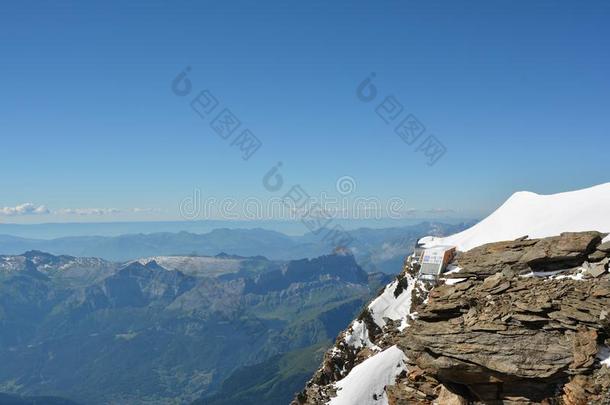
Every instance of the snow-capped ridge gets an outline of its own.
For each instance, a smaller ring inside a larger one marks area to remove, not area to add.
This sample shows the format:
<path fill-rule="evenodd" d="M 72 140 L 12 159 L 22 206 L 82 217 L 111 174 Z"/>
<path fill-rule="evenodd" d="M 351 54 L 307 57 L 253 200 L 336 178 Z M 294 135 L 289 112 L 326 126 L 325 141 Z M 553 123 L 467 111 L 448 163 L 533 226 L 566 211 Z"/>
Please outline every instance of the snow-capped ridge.
<path fill-rule="evenodd" d="M 454 245 L 461 251 L 467 251 L 475 247 L 488 243 L 515 239 L 526 236 L 530 238 L 542 238 L 558 235 L 565 232 L 597 231 L 610 233 L 610 182 L 584 189 L 547 195 L 543 195 L 527 191 L 520 191 L 515 193 L 509 198 L 493 213 L 469 229 L 454 235 L 442 238 L 428 236 L 419 241 L 427 248 L 441 245 Z M 610 240 L 607 236 L 605 240 Z"/>

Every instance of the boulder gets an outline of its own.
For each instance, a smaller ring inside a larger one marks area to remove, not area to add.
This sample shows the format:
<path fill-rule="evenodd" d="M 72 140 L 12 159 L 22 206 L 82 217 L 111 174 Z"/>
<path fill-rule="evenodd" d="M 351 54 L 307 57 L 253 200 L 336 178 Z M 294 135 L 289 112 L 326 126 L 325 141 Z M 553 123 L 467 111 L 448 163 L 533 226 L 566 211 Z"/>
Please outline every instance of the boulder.
<path fill-rule="evenodd" d="M 443 385 L 439 391 L 438 400 L 438 404 L 451 405 L 468 405 L 468 401 L 463 397 L 461 395 L 454 393 L 448 389 Z"/>
<path fill-rule="evenodd" d="M 553 270 L 573 266 L 577 266 L 583 263 L 588 255 L 594 252 L 597 245 L 601 242 L 602 236 L 599 232 L 582 232 L 580 233 L 562 233 L 560 236 L 542 239 L 524 254 L 520 261 L 526 262 L 531 269 L 536 270 Z"/>
<path fill-rule="evenodd" d="M 602 261 L 598 263 L 592 263 L 594 264 L 586 263 L 586 264 L 585 268 L 588 275 L 592 277 L 599 277 L 603 275 L 608 267 L 608 262 L 609 264 L 610 259 L 607 258 Z"/>
<path fill-rule="evenodd" d="M 529 271 L 549 271 L 581 265 L 588 257 L 596 251 L 596 247 L 601 241 L 602 235 L 598 232 L 581 232 L 579 233 L 564 233 L 559 236 L 541 239 L 525 240 L 521 239 L 514 241 L 491 243 L 473 249 L 458 256 L 457 263 L 462 269 L 459 276 L 464 278 L 464 274 L 472 274 L 479 277 L 486 277 L 501 272 L 509 276 Z"/>

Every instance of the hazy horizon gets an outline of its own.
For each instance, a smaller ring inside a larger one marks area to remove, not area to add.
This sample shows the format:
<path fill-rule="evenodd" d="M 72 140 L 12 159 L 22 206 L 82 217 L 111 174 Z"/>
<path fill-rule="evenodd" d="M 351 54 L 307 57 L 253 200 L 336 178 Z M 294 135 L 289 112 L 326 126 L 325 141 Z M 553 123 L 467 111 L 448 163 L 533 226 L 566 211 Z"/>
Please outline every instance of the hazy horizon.
<path fill-rule="evenodd" d="M 197 234 L 203 234 L 220 229 L 262 229 L 282 233 L 288 236 L 302 236 L 311 232 L 299 221 L 265 221 L 255 220 L 251 221 L 203 220 L 183 221 L 133 221 L 111 222 L 75 222 L 53 223 L 29 223 L 25 224 L 7 223 L 0 223 L 0 236 L 4 235 L 29 239 L 52 239 L 68 237 L 79 237 L 96 236 L 111 237 L 136 234 L 171 233 L 185 232 Z M 335 221 L 347 230 L 400 228 L 415 225 L 426 222 L 448 224 L 473 223 L 480 219 L 474 218 L 418 218 L 397 220 L 393 219 L 381 220 L 349 220 Z"/>

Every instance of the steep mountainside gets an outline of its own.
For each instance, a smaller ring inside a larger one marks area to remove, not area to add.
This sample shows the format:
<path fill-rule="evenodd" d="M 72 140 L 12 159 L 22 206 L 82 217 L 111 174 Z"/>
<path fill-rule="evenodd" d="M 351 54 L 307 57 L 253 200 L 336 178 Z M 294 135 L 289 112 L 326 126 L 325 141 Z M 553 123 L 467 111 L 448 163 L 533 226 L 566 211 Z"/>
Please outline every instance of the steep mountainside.
<path fill-rule="evenodd" d="M 402 273 L 383 290 L 336 340 L 335 346 L 326 352 L 321 366 L 293 404 L 387 404 L 394 405 L 427 404 L 610 404 L 610 236 L 610 205 L 608 201 L 610 187 L 604 185 L 590 189 L 550 196 L 519 193 L 488 218 L 469 230 L 447 238 L 426 238 L 421 241 L 429 246 L 454 243 L 461 250 L 437 283 L 418 280 L 419 258 L 411 256 L 405 262 Z M 521 236 L 516 240 L 496 241 L 506 235 Z M 597 216 L 597 226 L 592 223 L 592 216 Z M 523 203 L 524 195 L 533 203 Z M 574 206 L 576 202 L 587 202 L 582 206 Z M 565 219 L 560 212 L 572 215 Z M 527 238 L 530 232 L 538 238 Z"/>
<path fill-rule="evenodd" d="M 93 259 L 59 256 L 33 251 L 19 256 L 0 256 L 0 392 L 31 396 L 51 395 L 70 399 L 82 404 L 182 404 L 225 390 L 227 378 L 244 382 L 244 367 L 266 370 L 278 384 L 269 403 L 286 403 L 315 367 L 313 360 L 304 361 L 304 353 L 312 360 L 348 322 L 375 291 L 387 282 L 387 276 L 368 274 L 356 264 L 353 256 L 339 253 L 308 260 L 277 262 L 260 257 L 247 258 L 222 254 L 215 257 L 155 257 L 122 264 Z M 234 388 L 236 403 L 240 403 L 238 390 Z M 249 396 L 269 394 L 260 390 Z"/>

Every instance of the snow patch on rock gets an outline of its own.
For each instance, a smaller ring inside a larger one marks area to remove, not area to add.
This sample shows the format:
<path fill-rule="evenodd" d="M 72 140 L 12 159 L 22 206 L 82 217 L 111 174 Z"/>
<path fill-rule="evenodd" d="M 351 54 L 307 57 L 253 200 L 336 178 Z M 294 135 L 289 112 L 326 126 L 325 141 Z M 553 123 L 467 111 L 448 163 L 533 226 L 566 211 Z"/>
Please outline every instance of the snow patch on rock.
<path fill-rule="evenodd" d="M 450 279 L 444 279 L 446 285 L 454 285 L 464 281 L 468 279 L 464 278 L 452 278 Z"/>
<path fill-rule="evenodd" d="M 353 368 L 347 376 L 335 384 L 337 390 L 337 396 L 330 400 L 329 405 L 388 405 L 388 400 L 385 391 L 385 387 L 394 383 L 397 376 L 406 368 L 405 364 L 406 358 L 403 352 L 396 346 L 392 346 L 387 349 L 379 353 L 372 356 Z"/>
<path fill-rule="evenodd" d="M 344 340 L 346 344 L 354 348 L 358 349 L 363 347 L 367 347 L 376 350 L 380 350 L 379 347 L 372 343 L 369 337 L 368 330 L 365 323 L 359 320 L 353 322 L 345 336 Z"/>
<path fill-rule="evenodd" d="M 569 279 L 577 281 L 581 281 L 584 280 L 584 277 L 587 270 L 585 267 L 578 267 L 576 274 L 561 274 L 566 272 L 565 268 L 564 270 L 549 271 L 530 271 L 526 273 L 520 275 L 520 277 L 525 278 L 533 277 L 549 279 L 550 280 L 556 280 Z"/>
<path fill-rule="evenodd" d="M 379 296 L 369 304 L 368 308 L 375 323 L 382 329 L 386 324 L 385 318 L 393 320 L 401 320 L 405 322 L 408 315 L 410 315 L 411 307 L 411 299 L 412 293 L 415 287 L 416 280 L 408 274 L 407 277 L 408 286 L 397 296 L 394 295 L 400 282 L 396 280 L 389 284 Z"/>
<path fill-rule="evenodd" d="M 577 281 L 582 281 L 584 278 L 584 276 L 587 271 L 587 269 L 583 267 L 579 267 L 578 272 L 575 274 L 565 275 L 561 275 L 550 277 L 557 280 L 566 279 L 571 279 Z"/>
<path fill-rule="evenodd" d="M 468 279 L 466 278 L 440 278 L 440 280 L 444 282 L 447 285 L 454 285 L 464 281 Z M 462 270 L 459 266 L 450 265 L 444 275 L 446 275 L 458 273 Z"/>
<path fill-rule="evenodd" d="M 610 368 L 610 347 L 608 346 L 600 346 L 599 349 L 597 356 L 601 363 L 603 365 Z"/>

